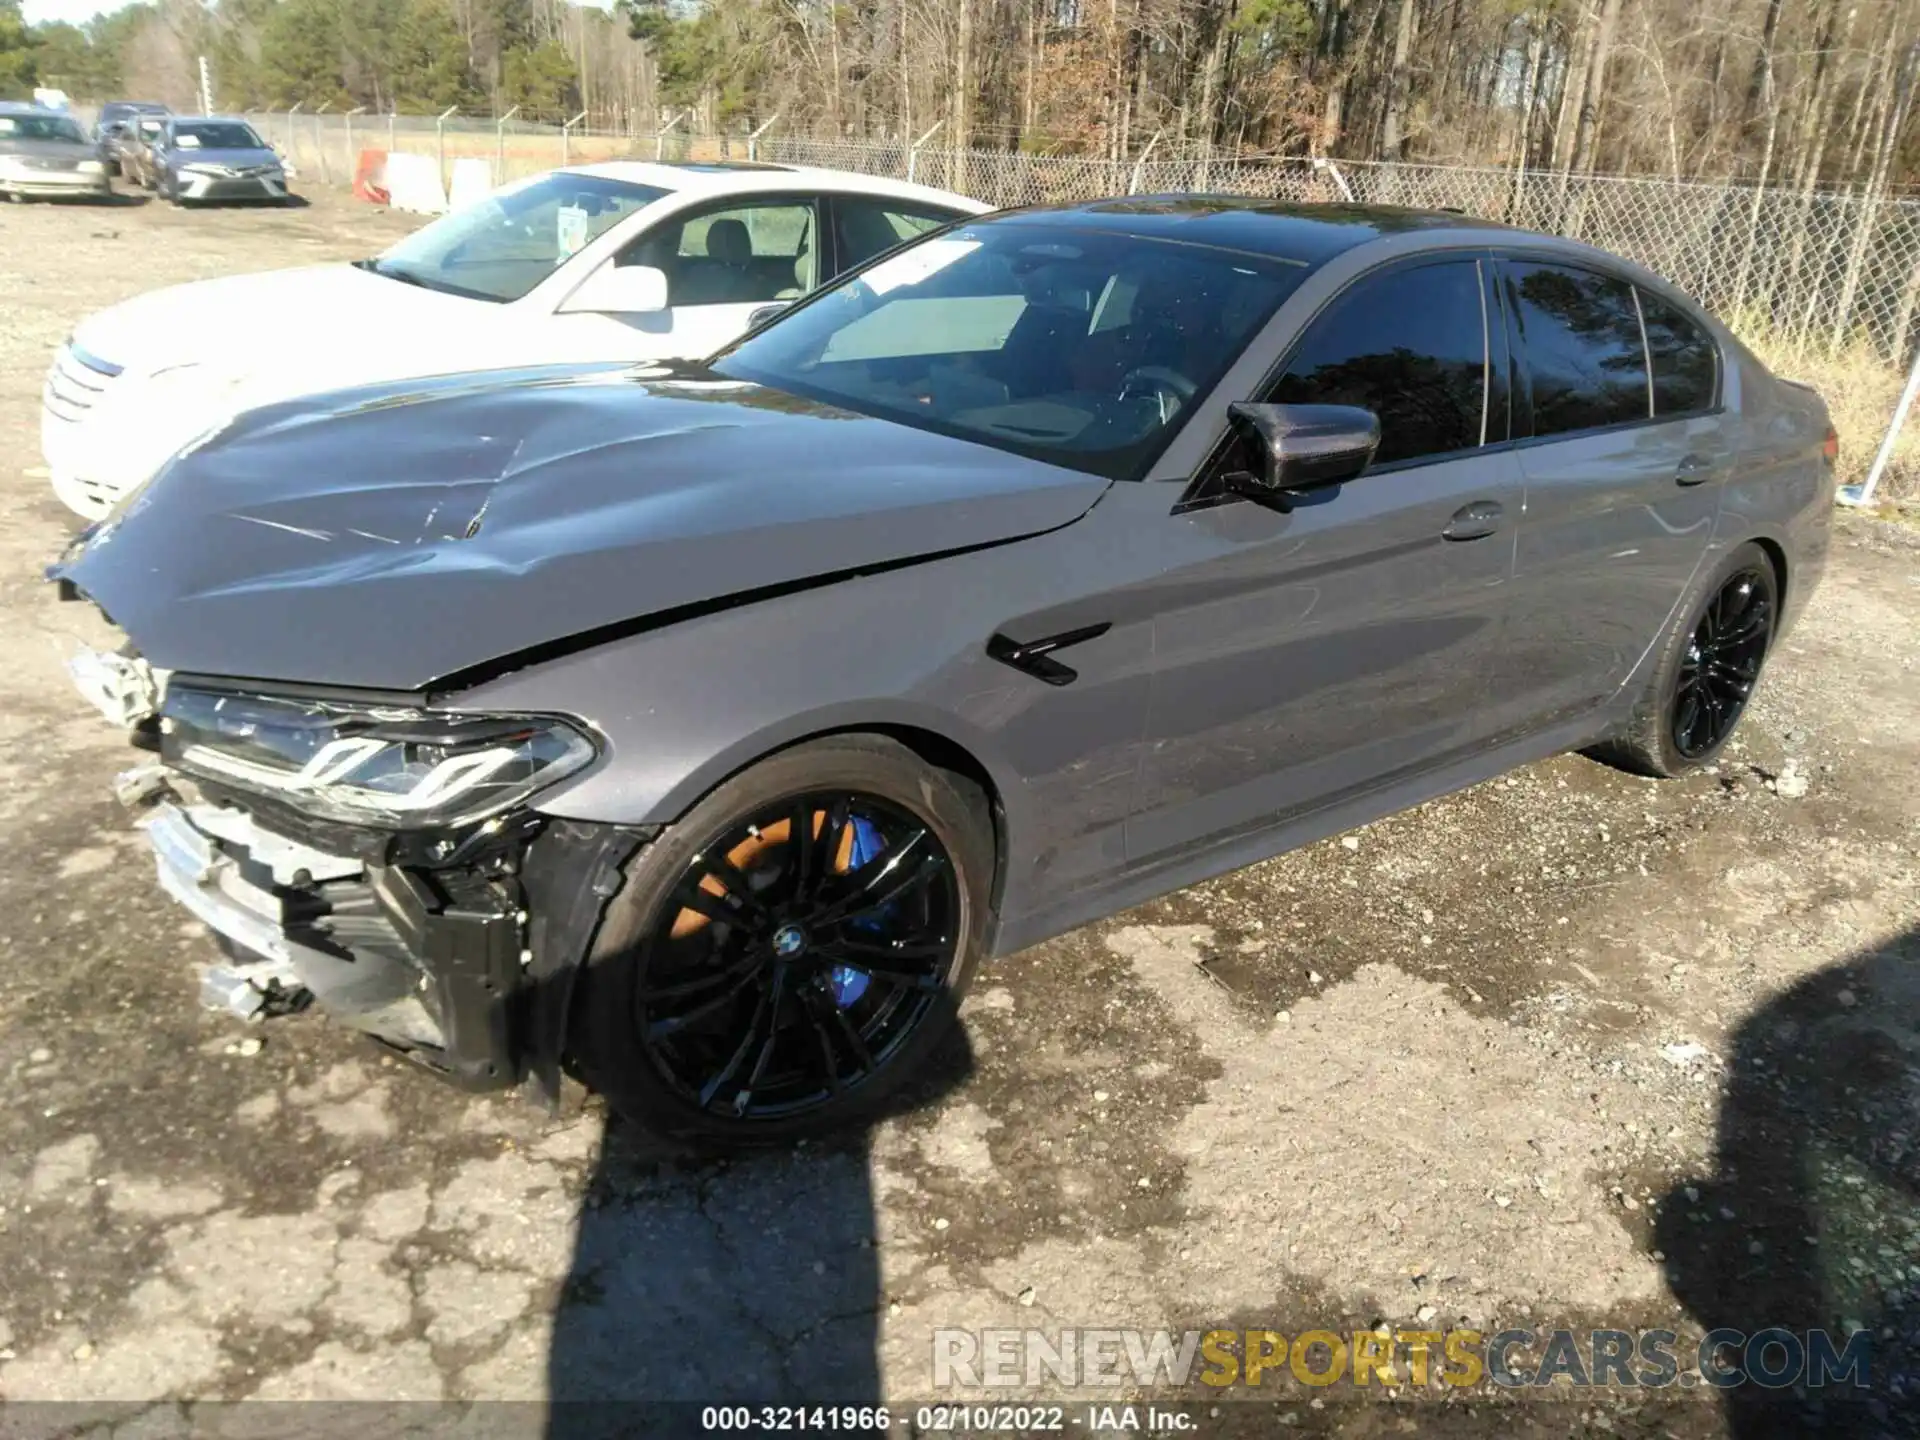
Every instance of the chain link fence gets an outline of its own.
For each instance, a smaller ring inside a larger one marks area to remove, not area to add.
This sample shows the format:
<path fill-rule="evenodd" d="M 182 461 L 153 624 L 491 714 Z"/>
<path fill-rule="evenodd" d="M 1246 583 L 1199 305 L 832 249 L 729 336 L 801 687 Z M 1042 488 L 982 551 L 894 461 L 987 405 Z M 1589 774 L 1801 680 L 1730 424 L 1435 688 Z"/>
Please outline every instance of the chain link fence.
<path fill-rule="evenodd" d="M 1445 209 L 1578 239 L 1637 261 L 1675 283 L 1728 322 L 1773 365 L 1812 380 L 1826 393 L 1843 433 L 1851 476 L 1889 427 L 1907 366 L 1920 342 L 1920 200 L 1645 178 L 1571 176 L 1480 167 L 1219 157 L 1113 160 L 946 148 L 894 139 L 813 139 L 795 136 L 692 136 L 680 130 L 590 128 L 579 122 L 463 117 L 309 115 L 298 111 L 249 117 L 306 175 L 331 184 L 351 181 L 358 150 L 368 147 L 439 155 L 443 173 L 456 158 L 487 157 L 496 183 L 563 164 L 612 159 L 745 159 L 820 166 L 907 179 L 966 193 L 998 206 L 1070 201 L 1115 194 L 1205 191 L 1330 204 L 1380 204 Z M 1897 448 L 1888 480 L 1911 486 L 1920 458 Z"/>

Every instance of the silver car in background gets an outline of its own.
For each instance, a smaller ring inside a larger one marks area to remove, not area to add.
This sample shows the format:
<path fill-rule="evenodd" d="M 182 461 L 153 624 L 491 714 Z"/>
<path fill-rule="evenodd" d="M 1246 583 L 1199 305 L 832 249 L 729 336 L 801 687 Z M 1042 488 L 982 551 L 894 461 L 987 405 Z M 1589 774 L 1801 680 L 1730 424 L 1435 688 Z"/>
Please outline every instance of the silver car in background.
<path fill-rule="evenodd" d="M 10 107 L 0 113 L 0 194 L 15 203 L 28 198 L 105 198 L 112 193 L 108 167 L 101 158 L 98 144 L 87 136 L 71 114 L 38 108 Z"/>

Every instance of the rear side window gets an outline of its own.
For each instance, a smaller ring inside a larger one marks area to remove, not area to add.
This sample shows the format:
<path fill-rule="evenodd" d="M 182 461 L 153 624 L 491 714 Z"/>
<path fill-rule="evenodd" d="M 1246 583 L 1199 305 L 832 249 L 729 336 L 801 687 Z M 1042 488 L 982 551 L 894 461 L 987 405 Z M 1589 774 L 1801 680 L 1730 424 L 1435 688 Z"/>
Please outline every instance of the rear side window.
<path fill-rule="evenodd" d="M 839 196 L 833 200 L 839 250 L 839 269 L 849 270 L 882 253 L 956 219 L 956 213 L 875 197 Z"/>
<path fill-rule="evenodd" d="M 1641 288 L 1638 293 L 1651 363 L 1655 416 L 1678 416 L 1711 410 L 1717 402 L 1717 347 L 1706 330 L 1683 311 Z"/>
<path fill-rule="evenodd" d="M 1356 405 L 1372 410 L 1380 420 L 1382 437 L 1375 464 L 1435 456 L 1481 445 L 1486 407 L 1486 326 L 1477 261 L 1461 260 L 1403 269 L 1359 281 L 1316 318 L 1268 398 L 1273 402 Z"/>
<path fill-rule="evenodd" d="M 1532 388 L 1534 436 L 1561 434 L 1649 418 L 1650 408 L 1646 354 L 1633 287 L 1622 279 L 1586 269 L 1529 262 L 1509 262 L 1507 269 L 1518 312 Z"/>

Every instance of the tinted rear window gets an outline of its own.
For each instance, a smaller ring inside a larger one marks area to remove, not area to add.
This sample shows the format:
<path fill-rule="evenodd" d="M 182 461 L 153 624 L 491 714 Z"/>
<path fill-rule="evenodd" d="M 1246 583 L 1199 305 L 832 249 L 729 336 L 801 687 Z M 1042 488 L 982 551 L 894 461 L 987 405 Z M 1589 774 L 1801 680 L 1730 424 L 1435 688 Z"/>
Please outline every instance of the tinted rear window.
<path fill-rule="evenodd" d="M 1649 418 L 1650 410 L 1646 354 L 1632 285 L 1616 277 L 1577 267 L 1510 261 L 1507 271 L 1517 306 L 1533 392 L 1534 436 L 1560 434 Z"/>
<path fill-rule="evenodd" d="M 1657 416 L 1675 416 L 1711 410 L 1717 402 L 1717 347 L 1704 328 L 1678 308 L 1642 289 L 1639 294 L 1653 376 L 1654 410 Z"/>
<path fill-rule="evenodd" d="M 1470 259 L 1404 269 L 1360 280 L 1315 319 L 1269 398 L 1274 402 L 1355 405 L 1372 410 L 1380 420 L 1382 437 L 1375 464 L 1454 452 L 1481 444 L 1485 406 L 1485 330 L 1478 265 Z"/>

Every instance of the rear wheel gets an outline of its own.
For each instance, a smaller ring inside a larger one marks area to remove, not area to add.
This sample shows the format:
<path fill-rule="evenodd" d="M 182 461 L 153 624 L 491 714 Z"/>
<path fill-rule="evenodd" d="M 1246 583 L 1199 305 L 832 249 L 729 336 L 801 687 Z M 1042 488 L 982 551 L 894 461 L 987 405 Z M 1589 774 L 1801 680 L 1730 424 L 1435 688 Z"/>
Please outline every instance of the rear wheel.
<path fill-rule="evenodd" d="M 570 1012 L 570 1052 L 578 1072 L 623 1112 L 651 1128 L 723 1148 L 782 1142 L 839 1129 L 869 1118 L 918 1071 L 950 1027 L 981 947 L 994 853 L 985 799 L 975 786 L 882 737 L 848 736 L 808 743 L 780 753 L 724 783 L 630 864 L 626 887 L 609 903 L 592 955 L 579 977 Z"/>
<path fill-rule="evenodd" d="M 1716 567 L 1665 639 L 1652 677 L 1623 734 L 1592 751 L 1593 757 L 1648 776 L 1675 777 L 1710 763 L 1729 741 L 1756 687 L 1773 638 L 1779 607 L 1779 583 L 1770 558 L 1756 543 L 1739 546 Z"/>

